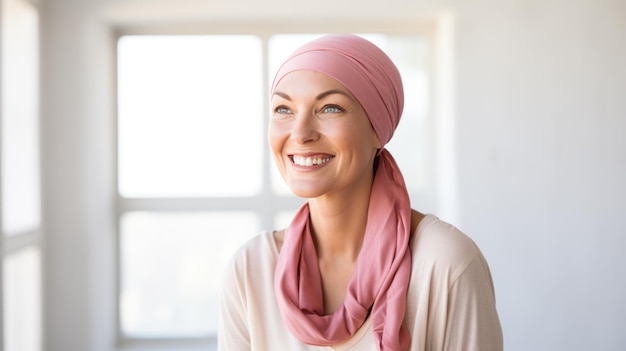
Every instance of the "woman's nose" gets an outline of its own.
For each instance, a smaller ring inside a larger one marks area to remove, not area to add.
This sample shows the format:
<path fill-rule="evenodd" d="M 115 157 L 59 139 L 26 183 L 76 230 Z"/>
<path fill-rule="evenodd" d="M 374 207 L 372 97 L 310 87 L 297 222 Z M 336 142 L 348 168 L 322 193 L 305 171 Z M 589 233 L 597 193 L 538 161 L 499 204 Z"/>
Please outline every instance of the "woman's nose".
<path fill-rule="evenodd" d="M 315 116 L 311 113 L 299 113 L 294 120 L 291 132 L 291 136 L 292 141 L 302 144 L 312 141 L 319 139 L 319 133 L 317 129 L 317 124 L 315 120 Z"/>

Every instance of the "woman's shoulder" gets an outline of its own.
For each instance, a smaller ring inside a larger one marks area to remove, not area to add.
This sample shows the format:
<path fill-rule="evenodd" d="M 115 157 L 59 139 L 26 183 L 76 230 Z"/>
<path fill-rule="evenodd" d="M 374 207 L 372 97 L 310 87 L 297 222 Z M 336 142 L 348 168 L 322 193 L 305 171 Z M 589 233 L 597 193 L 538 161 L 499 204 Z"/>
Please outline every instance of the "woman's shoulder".
<path fill-rule="evenodd" d="M 262 270 L 268 270 L 272 271 L 278 255 L 278 251 L 276 247 L 276 243 L 273 232 L 269 231 L 264 231 L 257 234 L 245 242 L 234 251 L 226 265 L 225 274 L 230 275 L 234 272 L 238 275 L 256 275 Z"/>
<path fill-rule="evenodd" d="M 418 225 L 414 233 L 410 244 L 414 265 L 421 265 L 425 268 L 437 270 L 443 272 L 447 271 L 454 276 L 460 275 L 464 269 L 471 264 L 471 262 L 481 255 L 480 250 L 471 238 L 453 225 L 431 214 L 427 214 L 422 219 Z"/>

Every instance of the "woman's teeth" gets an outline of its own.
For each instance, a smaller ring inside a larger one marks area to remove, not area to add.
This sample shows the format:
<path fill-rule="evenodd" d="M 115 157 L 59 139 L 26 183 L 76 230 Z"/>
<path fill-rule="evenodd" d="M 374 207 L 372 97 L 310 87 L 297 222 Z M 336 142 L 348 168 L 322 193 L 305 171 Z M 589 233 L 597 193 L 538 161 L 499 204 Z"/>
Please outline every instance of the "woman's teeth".
<path fill-rule="evenodd" d="M 333 158 L 330 156 L 325 158 L 317 157 L 306 157 L 293 155 L 293 160 L 294 164 L 301 166 L 308 166 L 319 165 L 324 163 L 327 162 Z"/>

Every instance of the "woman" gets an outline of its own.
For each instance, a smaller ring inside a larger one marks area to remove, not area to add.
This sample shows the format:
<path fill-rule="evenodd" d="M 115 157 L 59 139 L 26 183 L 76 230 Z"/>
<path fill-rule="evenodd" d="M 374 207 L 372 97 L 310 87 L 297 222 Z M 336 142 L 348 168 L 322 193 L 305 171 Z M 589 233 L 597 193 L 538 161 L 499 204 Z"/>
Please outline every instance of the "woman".
<path fill-rule="evenodd" d="M 481 252 L 471 240 L 457 229 L 432 215 L 426 215 L 411 209 L 408 194 L 401 173 L 392 156 L 384 147 L 391 137 L 400 119 L 404 99 L 401 78 L 394 64 L 379 48 L 362 38 L 350 35 L 330 35 L 314 40 L 295 51 L 278 70 L 271 89 L 271 115 L 269 141 L 278 169 L 293 194 L 308 199 L 286 230 L 263 233 L 244 245 L 232 259 L 225 276 L 221 304 L 218 344 L 220 350 L 361 350 L 502 350 L 502 333 L 495 305 L 494 290 L 488 266 Z"/>

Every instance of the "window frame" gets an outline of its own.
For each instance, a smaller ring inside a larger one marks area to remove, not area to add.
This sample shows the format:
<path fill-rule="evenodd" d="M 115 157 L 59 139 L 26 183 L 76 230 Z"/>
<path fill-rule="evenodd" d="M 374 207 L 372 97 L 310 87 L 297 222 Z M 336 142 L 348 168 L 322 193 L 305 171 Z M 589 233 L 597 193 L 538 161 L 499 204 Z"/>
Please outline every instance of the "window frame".
<path fill-rule="evenodd" d="M 118 111 L 116 106 L 114 115 L 113 134 L 113 171 L 115 183 L 113 189 L 115 224 L 114 252 L 115 272 L 115 330 L 118 349 L 146 348 L 155 346 L 176 349 L 193 349 L 201 347 L 212 349 L 216 346 L 216 336 L 203 337 L 157 338 L 139 338 L 124 336 L 121 325 L 120 306 L 121 284 L 120 220 L 125 213 L 136 211 L 164 212 L 191 211 L 221 211 L 240 210 L 256 212 L 260 217 L 262 228 L 270 229 L 274 227 L 273 218 L 278 211 L 296 209 L 305 201 L 294 196 L 276 194 L 272 191 L 271 174 L 272 161 L 269 147 L 263 148 L 262 163 L 262 189 L 259 194 L 252 196 L 224 197 L 160 198 L 124 198 L 119 194 L 118 179 Z M 271 21 L 203 23 L 184 24 L 178 23 L 146 25 L 119 25 L 113 28 L 113 38 L 112 42 L 114 57 L 117 58 L 117 43 L 120 37 L 127 35 L 253 35 L 259 37 L 262 43 L 263 74 L 263 94 L 268 97 L 271 80 L 268 64 L 268 43 L 271 36 L 279 34 L 340 33 L 379 33 L 385 35 L 420 35 L 427 39 L 430 50 L 429 83 L 429 95 L 428 129 L 432 131 L 435 106 L 435 50 L 437 18 L 421 17 L 403 20 L 387 20 L 341 21 L 341 24 L 329 25 L 321 21 L 311 21 L 275 24 Z M 269 100 L 263 99 L 263 140 L 266 140 L 266 132 L 269 125 Z M 418 202 L 435 201 L 435 194 L 410 194 L 417 197 Z M 117 102 L 117 77 L 114 81 L 114 98 Z M 433 179 L 434 169 L 429 172 L 429 179 Z M 428 155 L 429 160 L 433 160 L 434 155 Z M 118 59 L 113 59 L 115 66 Z M 117 67 L 113 69 L 117 75 Z"/>
<path fill-rule="evenodd" d="M 42 186 L 41 127 L 40 94 L 38 90 L 36 97 L 37 107 L 35 111 L 37 150 L 38 154 L 36 162 L 37 168 L 36 181 L 39 187 L 38 209 L 39 215 L 39 221 L 36 227 L 23 230 L 7 235 L 4 230 L 3 209 L 5 205 L 3 199 L 3 156 L 2 143 L 0 143 L 0 350 L 4 347 L 7 340 L 5 333 L 6 324 L 5 317 L 5 285 L 4 278 L 5 262 L 8 257 L 18 254 L 29 248 L 35 248 L 39 256 L 37 268 L 39 272 L 39 283 L 43 281 L 42 250 L 43 231 L 42 202 Z M 39 1 L 31 0 L 20 0 L 32 7 L 36 15 L 37 31 L 37 36 L 35 45 L 37 49 L 36 56 L 37 75 L 36 77 L 38 89 L 40 89 L 41 81 L 41 37 L 40 33 L 41 23 L 41 13 Z M 43 291 L 41 287 L 37 293 L 40 307 L 39 313 L 41 324 L 43 321 Z M 6 49 L 3 40 L 3 26 L 0 26 L 0 54 Z M 0 107 L 3 105 L 3 84 L 0 84 Z M 2 135 L 2 121 L 5 117 L 0 109 L 0 135 Z M 0 55 L 0 76 L 4 64 L 2 55 Z M 43 335 L 39 334 L 39 350 L 44 346 L 40 343 Z M 4 6 L 0 2 L 0 17 L 4 15 L 2 11 Z M 42 330 L 40 324 L 37 329 Z"/>

